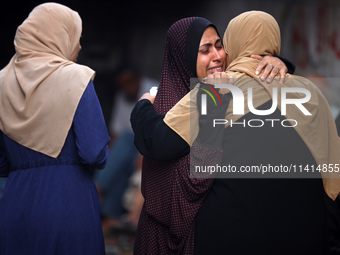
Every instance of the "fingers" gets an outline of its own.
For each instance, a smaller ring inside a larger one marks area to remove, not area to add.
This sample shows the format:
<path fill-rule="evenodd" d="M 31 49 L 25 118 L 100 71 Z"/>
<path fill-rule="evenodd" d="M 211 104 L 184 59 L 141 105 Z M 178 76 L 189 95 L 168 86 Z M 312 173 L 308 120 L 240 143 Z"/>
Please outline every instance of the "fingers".
<path fill-rule="evenodd" d="M 230 76 L 228 75 L 224 72 L 216 72 L 212 74 L 208 74 L 206 82 L 210 84 L 216 85 L 219 84 L 234 84 L 234 79 Z M 219 91 L 220 94 L 225 94 L 229 92 L 230 90 L 226 88 L 220 88 Z"/>
<path fill-rule="evenodd" d="M 288 68 L 287 67 L 280 69 L 280 70 L 279 74 L 280 72 L 280 83 L 282 83 L 283 84 L 285 80 L 285 75 L 287 74 L 288 70 Z"/>
<path fill-rule="evenodd" d="M 234 84 L 234 79 L 226 73 L 224 72 L 216 72 L 212 74 L 210 74 L 208 75 L 206 81 L 207 83 L 214 84 Z"/>
<path fill-rule="evenodd" d="M 283 83 L 285 78 L 285 76 L 288 70 L 284 62 L 280 59 L 276 57 L 272 56 L 264 56 L 262 60 L 263 62 L 268 64 L 265 70 L 261 77 L 262 82 L 263 81 L 266 80 L 267 83 L 271 83 L 275 76 L 279 73 L 280 77 L 280 83 Z M 268 67 L 269 64 L 270 67 Z M 271 69 L 271 70 L 268 69 L 272 68 Z"/>
<path fill-rule="evenodd" d="M 280 75 L 280 83 L 283 83 L 284 81 L 285 76 L 288 71 L 288 70 L 284 62 L 280 59 L 276 57 L 269 57 L 271 58 L 270 61 L 273 65 L 277 68 Z"/>
<path fill-rule="evenodd" d="M 265 69 L 265 70 L 261 76 L 261 80 L 264 81 L 265 81 L 269 84 L 272 82 L 276 75 L 277 76 L 279 73 L 280 77 L 280 83 L 283 84 L 285 80 L 285 76 L 287 72 L 287 68 L 282 68 L 281 70 L 278 66 L 272 67 L 271 63 L 270 65 L 269 63 Z"/>
<path fill-rule="evenodd" d="M 253 55 L 252 54 L 253 58 L 260 60 L 260 61 L 255 71 L 255 74 L 258 75 L 268 66 L 269 62 L 268 63 L 268 58 L 265 58 L 264 56 L 264 58 L 258 55 Z M 261 57 L 259 58 L 255 57 L 257 56 Z"/>
<path fill-rule="evenodd" d="M 261 61 L 263 58 L 262 56 L 258 55 L 251 55 L 250 57 Z"/>
<path fill-rule="evenodd" d="M 274 78 L 279 72 L 279 68 L 277 67 L 273 67 L 268 76 L 266 80 L 266 81 L 268 84 L 272 82 Z"/>
<path fill-rule="evenodd" d="M 210 74 L 206 77 L 210 79 L 214 78 L 218 78 L 229 79 L 233 77 L 229 76 L 226 72 L 216 72 L 212 74 Z"/>
<path fill-rule="evenodd" d="M 207 82 L 211 84 L 218 84 L 227 83 L 227 79 L 230 77 L 224 72 L 216 72 L 212 74 L 210 74 L 206 77 L 208 78 L 207 81 Z"/>
<path fill-rule="evenodd" d="M 274 68 L 275 67 L 271 64 L 268 64 L 264 69 L 262 74 L 260 78 L 262 80 L 260 81 L 265 81 L 266 79 L 272 71 Z M 276 67 L 275 69 L 277 69 Z M 275 73 L 275 70 L 274 71 Z"/>
<path fill-rule="evenodd" d="M 147 99 L 148 100 L 153 104 L 155 100 L 155 96 L 151 96 L 151 94 L 149 93 L 144 93 L 140 99 L 138 101 L 142 100 L 143 99 Z"/>

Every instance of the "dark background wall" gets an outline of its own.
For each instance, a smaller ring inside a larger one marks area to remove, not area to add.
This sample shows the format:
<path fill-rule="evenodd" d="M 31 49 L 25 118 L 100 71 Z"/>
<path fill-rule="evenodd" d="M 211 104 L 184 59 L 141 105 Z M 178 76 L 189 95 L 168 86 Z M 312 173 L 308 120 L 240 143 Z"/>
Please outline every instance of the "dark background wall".
<path fill-rule="evenodd" d="M 77 61 L 88 66 L 97 71 L 95 82 L 96 89 L 107 121 L 109 121 L 113 98 L 116 88 L 114 81 L 115 70 L 122 63 L 131 63 L 137 66 L 146 75 L 159 81 L 160 76 L 166 30 L 178 19 L 190 16 L 201 16 L 213 21 L 222 35 L 230 19 L 244 11 L 253 10 L 262 10 L 270 13 L 276 18 L 281 28 L 282 44 L 281 55 L 290 59 L 297 65 L 296 73 L 302 75 L 317 73 L 330 78 L 337 78 L 340 68 L 340 14 L 340 6 L 339 1 L 333 0 L 326 1 L 314 0 L 283 0 L 279 1 L 271 0 L 246 0 L 230 1 L 226 0 L 166 1 L 135 1 L 71 0 L 58 2 L 64 4 L 77 11 L 83 20 L 83 30 L 81 42 L 82 50 Z M 29 1 L 1 0 L 2 5 L 0 19 L 1 32 L 0 43 L 1 48 L 0 69 L 5 66 L 14 53 L 13 41 L 16 29 L 28 15 L 33 8 L 44 1 Z M 337 105 L 340 86 L 335 82 L 330 82 L 334 92 L 333 96 Z"/>

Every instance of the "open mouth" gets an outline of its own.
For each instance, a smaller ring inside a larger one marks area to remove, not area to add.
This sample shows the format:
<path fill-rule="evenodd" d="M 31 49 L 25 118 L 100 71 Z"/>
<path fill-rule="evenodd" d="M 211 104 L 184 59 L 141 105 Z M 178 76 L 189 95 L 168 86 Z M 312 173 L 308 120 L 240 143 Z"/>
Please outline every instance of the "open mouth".
<path fill-rule="evenodd" d="M 220 67 L 216 67 L 208 69 L 208 71 L 212 73 L 217 72 L 222 72 L 223 70 L 221 65 Z"/>

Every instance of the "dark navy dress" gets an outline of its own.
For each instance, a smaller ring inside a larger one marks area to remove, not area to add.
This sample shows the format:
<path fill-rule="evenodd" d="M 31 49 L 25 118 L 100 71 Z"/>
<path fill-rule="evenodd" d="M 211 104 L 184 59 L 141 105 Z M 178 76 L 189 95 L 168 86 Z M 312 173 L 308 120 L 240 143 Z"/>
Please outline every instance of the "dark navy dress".
<path fill-rule="evenodd" d="M 81 99 L 74 117 L 73 123 L 59 157 L 55 159 L 22 146 L 10 139 L 0 131 L 0 172 L 2 176 L 9 175 L 0 205 L 0 243 L 2 255 L 31 254 L 60 254 L 64 255 L 71 254 L 80 254 L 84 255 L 105 254 L 105 250 L 100 217 L 100 205 L 97 192 L 91 174 L 92 169 L 104 168 L 108 155 L 107 145 L 109 138 L 99 102 L 92 82 L 91 80 Z"/>

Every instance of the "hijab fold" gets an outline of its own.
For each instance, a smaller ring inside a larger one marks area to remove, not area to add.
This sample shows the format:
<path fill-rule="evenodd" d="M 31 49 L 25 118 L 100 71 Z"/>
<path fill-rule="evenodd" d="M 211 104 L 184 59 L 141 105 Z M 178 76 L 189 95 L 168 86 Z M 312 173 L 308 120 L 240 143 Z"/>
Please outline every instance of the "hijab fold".
<path fill-rule="evenodd" d="M 95 72 L 88 67 L 74 63 L 70 59 L 80 39 L 82 28 L 82 22 L 78 13 L 61 4 L 53 3 L 45 3 L 34 8 L 27 18 L 17 29 L 14 42 L 16 52 L 7 66 L 0 71 L 0 129 L 9 137 L 21 145 L 55 158 L 59 155 L 71 126 L 75 112 L 81 97 L 89 81 L 94 78 Z"/>

